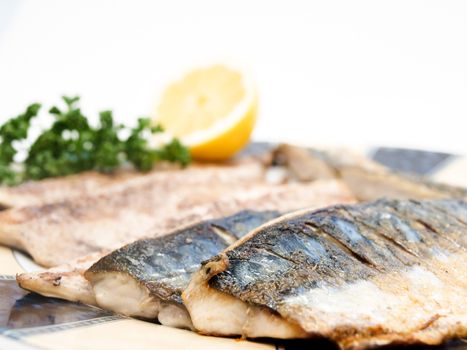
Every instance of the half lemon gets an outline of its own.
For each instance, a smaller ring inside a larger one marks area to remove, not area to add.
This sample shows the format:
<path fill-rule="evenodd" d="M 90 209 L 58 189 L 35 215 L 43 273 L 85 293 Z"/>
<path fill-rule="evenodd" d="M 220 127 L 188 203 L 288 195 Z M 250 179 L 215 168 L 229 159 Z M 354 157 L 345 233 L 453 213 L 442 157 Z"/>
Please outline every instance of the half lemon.
<path fill-rule="evenodd" d="M 248 142 L 256 121 L 257 111 L 257 95 L 253 84 L 246 75 L 235 69 L 222 65 L 213 65 L 208 67 L 200 68 L 187 73 L 184 77 L 168 86 L 162 95 L 157 111 L 157 122 L 161 124 L 165 131 L 181 140 L 189 148 L 193 158 L 200 160 L 224 160 L 231 157 L 245 146 Z"/>

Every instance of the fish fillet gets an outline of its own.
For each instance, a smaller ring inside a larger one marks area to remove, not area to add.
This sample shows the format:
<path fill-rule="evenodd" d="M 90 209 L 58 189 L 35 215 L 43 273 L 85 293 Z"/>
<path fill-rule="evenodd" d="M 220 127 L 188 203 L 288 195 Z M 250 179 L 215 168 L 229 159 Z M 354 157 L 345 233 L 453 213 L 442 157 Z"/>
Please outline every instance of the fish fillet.
<path fill-rule="evenodd" d="M 79 174 L 45 179 L 37 181 L 29 181 L 14 187 L 0 186 L 0 206 L 4 208 L 30 206 L 40 205 L 78 197 L 88 194 L 94 194 L 103 192 L 120 185 L 127 180 L 136 176 L 146 176 L 128 172 L 123 172 L 112 175 L 103 174 L 95 172 L 85 172 Z"/>
<path fill-rule="evenodd" d="M 123 169 L 111 174 L 107 174 L 91 171 L 66 176 L 49 178 L 36 181 L 29 181 L 14 187 L 0 186 L 0 209 L 15 207 L 34 206 L 62 201 L 89 195 L 93 195 L 121 189 L 134 183 L 149 183 L 154 182 L 162 186 L 169 182 L 184 185 L 190 184 L 197 185 L 201 179 L 199 175 L 199 171 L 205 172 L 208 177 L 211 171 L 221 171 L 235 167 L 239 167 L 243 173 L 242 177 L 246 180 L 257 178 L 272 161 L 272 153 L 275 148 L 272 144 L 264 144 L 252 143 L 239 155 L 233 160 L 226 162 L 221 165 L 216 165 L 200 163 L 193 163 L 188 168 L 182 169 L 176 164 L 164 162 L 158 163 L 151 172 L 143 173 L 129 169 Z M 225 174 L 221 178 L 225 179 Z"/>
<path fill-rule="evenodd" d="M 317 208 L 338 203 L 347 203 L 355 201 L 345 186 L 339 181 L 331 180 L 324 180 L 311 183 L 298 183 L 258 187 L 250 191 L 232 194 L 208 204 L 192 208 L 186 215 L 192 224 L 203 220 L 207 220 L 233 214 L 247 208 L 263 211 L 274 210 L 285 212 L 298 208 L 311 207 Z M 92 305 L 96 304 L 91 285 L 83 276 L 85 270 L 106 254 L 102 253 L 82 258 L 74 262 L 70 262 L 58 267 L 50 269 L 44 272 L 36 272 L 24 273 L 17 276 L 17 281 L 21 287 L 40 294 L 74 301 L 79 300 Z M 152 236 L 160 236 L 171 231 L 158 231 Z M 178 226 L 176 221 L 173 226 Z"/>
<path fill-rule="evenodd" d="M 217 254 L 253 229 L 270 220 L 279 216 L 279 211 L 267 211 L 261 212 L 246 210 L 233 215 L 213 220 L 204 221 L 176 231 L 166 236 L 148 239 L 139 240 L 123 247 L 102 258 L 86 271 L 85 276 L 92 285 L 98 306 L 129 316 L 135 316 L 151 319 L 158 319 L 162 324 L 174 327 L 192 329 L 191 322 L 181 300 L 181 293 L 188 284 L 191 274 L 200 268 L 201 262 Z"/>
<path fill-rule="evenodd" d="M 181 171 L 170 171 L 151 174 L 151 181 L 139 179 L 126 184 L 122 189 L 92 196 L 84 196 L 69 200 L 42 205 L 11 209 L 0 212 L 0 243 L 26 251 L 40 264 L 47 267 L 60 265 L 85 255 L 103 250 L 115 249 L 124 244 L 160 230 L 172 229 L 190 220 L 190 215 L 196 215 L 194 211 L 205 203 L 210 203 L 223 196 L 238 191 L 253 191 L 257 184 L 264 183 L 264 167 L 257 163 L 246 163 L 235 166 L 216 166 L 194 167 Z"/>
<path fill-rule="evenodd" d="M 272 144 L 252 144 L 247 151 L 232 163 L 238 165 L 242 163 L 252 162 L 261 163 L 266 166 L 272 164 L 285 166 L 291 176 L 300 181 L 311 181 L 320 179 L 340 178 L 347 182 L 360 200 L 370 200 L 385 196 L 408 198 L 436 198 L 450 196 L 466 198 L 467 192 L 463 189 L 433 183 L 421 178 L 394 172 L 368 159 L 345 150 L 326 151 L 283 144 L 277 147 Z M 86 195 L 93 195 L 123 188 L 132 182 L 149 181 L 163 182 L 170 178 L 174 171 L 182 173 L 187 171 L 173 170 L 176 166 L 164 164 L 151 173 L 145 174 L 129 171 L 124 171 L 114 174 L 103 174 L 95 172 L 86 172 L 74 175 L 28 182 L 14 187 L 0 187 L 0 207 L 6 208 L 13 207 L 33 206 L 77 198 Z M 190 171 L 184 176 L 176 176 L 182 179 L 191 179 Z M 189 169 L 203 166 L 194 163 Z M 161 170 L 168 169 L 173 169 L 167 172 Z"/>
<path fill-rule="evenodd" d="M 290 176 L 302 181 L 311 181 L 317 179 L 336 178 L 340 179 L 347 184 L 349 188 L 359 200 L 364 201 L 375 200 L 379 198 L 386 197 L 405 199 L 411 198 L 416 199 L 457 198 L 467 199 L 467 190 L 463 188 L 436 183 L 423 177 L 395 172 L 367 158 L 345 150 L 335 150 L 327 151 L 282 144 L 275 149 L 274 162 L 285 166 Z"/>
<path fill-rule="evenodd" d="M 467 203 L 460 200 L 426 200 L 383 200 L 357 205 L 339 205 L 315 211 L 305 210 L 276 219 L 255 230 L 217 256 L 204 263 L 182 295 L 194 326 L 200 333 L 229 336 L 291 338 L 326 337 L 336 342 L 343 349 L 362 349 L 391 344 L 437 344 L 449 338 L 467 336 Z"/>

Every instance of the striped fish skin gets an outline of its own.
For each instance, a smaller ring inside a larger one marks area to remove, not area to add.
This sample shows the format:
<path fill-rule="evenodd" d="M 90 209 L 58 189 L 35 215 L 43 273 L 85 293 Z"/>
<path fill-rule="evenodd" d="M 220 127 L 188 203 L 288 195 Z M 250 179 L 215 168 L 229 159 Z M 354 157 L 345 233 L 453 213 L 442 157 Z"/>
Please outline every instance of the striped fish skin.
<path fill-rule="evenodd" d="M 121 248 L 102 258 L 86 271 L 85 276 L 93 286 L 97 303 L 101 307 L 131 316 L 138 316 L 151 319 L 156 318 L 162 312 L 160 319 L 161 323 L 182 328 L 191 328 L 191 323 L 182 305 L 181 294 L 188 283 L 192 273 L 199 269 L 201 262 L 217 254 L 253 229 L 270 220 L 279 216 L 279 211 L 259 211 L 245 210 L 234 215 L 218 219 L 204 221 L 176 231 L 164 237 L 140 240 Z M 121 285 L 129 285 L 140 292 L 136 294 L 134 307 L 130 306 L 135 290 L 130 291 Z M 144 301 L 138 303 L 138 298 L 141 294 L 145 295 Z M 116 303 L 115 300 L 125 300 L 122 304 Z M 115 280 L 119 287 L 114 288 Z"/>
<path fill-rule="evenodd" d="M 301 338 L 324 336 L 336 341 L 343 349 L 364 348 L 394 343 L 416 343 L 437 344 L 445 339 L 467 336 L 467 221 L 467 203 L 461 200 L 433 200 L 427 201 L 383 199 L 366 204 L 354 205 L 339 205 L 316 211 L 304 211 L 281 218 L 254 231 L 219 255 L 203 263 L 203 267 L 194 275 L 182 298 L 196 327 L 201 333 L 253 337 Z M 226 305 L 236 305 L 227 310 Z M 214 325 L 210 319 L 217 319 Z"/>

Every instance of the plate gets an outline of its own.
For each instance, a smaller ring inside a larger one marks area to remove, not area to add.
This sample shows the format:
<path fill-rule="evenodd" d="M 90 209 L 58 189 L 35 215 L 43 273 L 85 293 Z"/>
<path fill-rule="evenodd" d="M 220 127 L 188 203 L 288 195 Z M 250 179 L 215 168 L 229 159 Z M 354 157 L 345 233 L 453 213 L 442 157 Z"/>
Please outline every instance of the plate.
<path fill-rule="evenodd" d="M 0 246 L 0 349 L 59 350 L 110 349 L 115 350 L 133 348 L 141 350 L 170 350 L 174 349 L 213 350 L 239 350 L 246 349 L 271 350 L 275 349 L 291 350 L 307 348 L 326 349 L 335 349 L 334 345 L 324 340 L 288 341 L 275 341 L 271 340 L 253 341 L 203 336 L 187 331 L 165 327 L 160 325 L 121 316 L 89 306 L 41 296 L 24 291 L 16 285 L 15 274 L 24 271 L 33 271 L 42 269 L 23 253 Z M 467 187 L 467 158 L 450 154 L 417 150 L 376 147 L 361 151 L 374 160 L 395 170 L 424 175 L 438 181 Z M 405 347 L 409 349 L 443 349 L 458 350 L 467 348 L 467 343 L 462 340 L 458 340 L 436 347 Z M 255 143 L 247 152 L 261 147 L 262 143 Z"/>

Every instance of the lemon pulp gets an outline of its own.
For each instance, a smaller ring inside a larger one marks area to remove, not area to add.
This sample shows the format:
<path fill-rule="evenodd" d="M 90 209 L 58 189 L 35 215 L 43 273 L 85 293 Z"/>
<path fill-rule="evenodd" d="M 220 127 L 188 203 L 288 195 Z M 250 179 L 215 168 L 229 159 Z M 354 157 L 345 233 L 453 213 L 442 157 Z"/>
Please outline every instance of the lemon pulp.
<path fill-rule="evenodd" d="M 190 148 L 192 155 L 195 159 L 210 160 L 221 160 L 229 158 L 237 152 L 248 142 L 256 121 L 257 107 L 257 97 L 252 84 L 238 71 L 222 65 L 216 65 L 208 67 L 197 69 L 190 72 L 181 79 L 168 86 L 162 96 L 157 112 L 157 120 L 167 132 L 177 137 Z"/>

